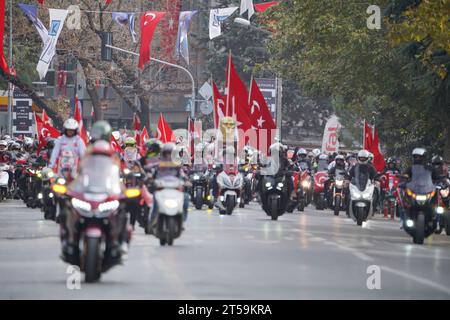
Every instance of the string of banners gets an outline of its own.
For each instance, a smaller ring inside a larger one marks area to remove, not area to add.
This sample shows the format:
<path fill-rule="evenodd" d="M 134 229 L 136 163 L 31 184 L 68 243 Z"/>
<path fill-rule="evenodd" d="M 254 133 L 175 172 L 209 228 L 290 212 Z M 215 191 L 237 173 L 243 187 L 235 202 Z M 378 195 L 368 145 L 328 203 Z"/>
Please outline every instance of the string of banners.
<path fill-rule="evenodd" d="M 110 12 L 112 20 L 122 27 L 127 28 L 132 42 L 137 43 L 136 21 L 138 14 L 140 18 L 140 36 L 141 42 L 138 68 L 143 69 L 145 64 L 151 59 L 151 43 L 155 32 L 161 20 L 165 22 L 161 45 L 164 54 L 172 63 L 174 55 L 178 60 L 182 57 L 186 64 L 189 65 L 189 50 L 188 35 L 192 18 L 196 15 L 199 10 L 181 11 L 181 0 L 170 1 L 166 12 L 153 11 L 139 12 Z M 95 12 L 80 9 L 78 5 L 72 5 L 65 9 L 48 8 L 50 24 L 47 28 L 38 17 L 38 7 L 34 5 L 19 3 L 18 5 L 28 19 L 35 27 L 43 42 L 43 46 L 36 69 L 41 80 L 46 76 L 50 64 L 56 53 L 57 42 L 66 22 L 67 29 L 81 29 L 81 12 Z M 211 40 L 218 37 L 222 34 L 221 25 L 225 21 L 237 11 L 239 7 L 227 7 L 210 9 L 209 28 L 209 36 Z M 257 4 L 253 4 L 253 0 L 241 0 L 240 9 L 240 16 L 246 16 L 248 21 L 257 12 L 263 12 L 267 9 L 279 3 L 275 1 Z M 105 0 L 105 8 L 114 0 Z M 46 4 L 44 0 L 37 0 L 42 5 Z M 175 42 L 175 48 L 172 47 Z"/>

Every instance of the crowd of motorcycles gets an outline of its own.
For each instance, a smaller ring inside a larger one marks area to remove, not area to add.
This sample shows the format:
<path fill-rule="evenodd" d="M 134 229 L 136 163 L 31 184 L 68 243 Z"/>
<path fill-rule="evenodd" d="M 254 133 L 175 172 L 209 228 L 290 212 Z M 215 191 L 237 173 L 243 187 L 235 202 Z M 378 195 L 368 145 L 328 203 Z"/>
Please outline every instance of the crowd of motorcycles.
<path fill-rule="evenodd" d="M 7 198 L 22 199 L 28 208 L 40 208 L 46 220 L 52 220 L 59 224 L 62 247 L 62 258 L 65 262 L 79 266 L 84 273 L 86 282 L 95 282 L 106 271 L 126 258 L 132 233 L 137 224 L 145 233 L 156 237 L 162 246 L 174 244 L 174 240 L 181 236 L 187 216 L 189 200 L 198 211 L 205 207 L 209 209 L 217 208 L 220 215 L 231 215 L 236 207 L 243 208 L 251 202 L 259 203 L 270 220 L 276 220 L 285 213 L 302 212 L 310 205 L 319 210 L 330 209 L 336 217 L 343 212 L 359 226 L 364 225 L 375 213 L 401 218 L 403 229 L 412 236 L 414 243 L 423 244 L 425 238 L 434 233 L 446 232 L 450 236 L 450 223 L 448 169 L 446 179 L 433 180 L 432 186 L 420 182 L 415 184 L 397 169 L 398 161 L 390 158 L 385 171 L 374 176 L 357 168 L 360 161 L 370 166 L 371 155 L 365 151 L 333 156 L 322 154 L 319 150 L 289 149 L 278 143 L 268 154 L 281 157 L 282 166 L 270 175 L 266 169 L 271 161 L 262 161 L 261 153 L 246 146 L 241 160 L 228 165 L 216 160 L 206 160 L 198 165 L 182 160 L 175 165 L 173 161 L 165 161 L 164 157 L 175 152 L 183 160 L 187 149 L 170 143 L 164 145 L 155 139 L 148 141 L 141 156 L 134 139 L 117 137 L 125 151 L 121 156 L 111 149 L 110 141 L 101 140 L 93 141 L 82 158 L 70 151 L 62 151 L 58 159 L 57 169 L 48 167 L 53 145 L 50 141 L 39 156 L 35 155 L 37 144 L 31 139 L 19 140 L 4 136 L 0 142 L 0 154 L 10 154 L 0 159 L 0 202 Z M 208 144 L 200 144 L 194 149 L 204 157 Z M 416 168 L 416 174 L 428 174 Z M 418 181 L 428 181 L 426 176 Z"/>

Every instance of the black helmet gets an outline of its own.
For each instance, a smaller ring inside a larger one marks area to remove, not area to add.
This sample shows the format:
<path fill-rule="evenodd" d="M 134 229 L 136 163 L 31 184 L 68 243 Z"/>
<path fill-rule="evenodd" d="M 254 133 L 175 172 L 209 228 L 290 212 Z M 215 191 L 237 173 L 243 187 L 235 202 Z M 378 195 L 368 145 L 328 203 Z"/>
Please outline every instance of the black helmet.
<path fill-rule="evenodd" d="M 444 162 L 443 158 L 441 157 L 442 156 L 436 155 L 432 158 L 432 164 L 435 165 L 442 165 Z"/>
<path fill-rule="evenodd" d="M 112 129 L 110 124 L 106 121 L 98 121 L 92 126 L 91 133 L 91 143 L 93 143 L 99 140 L 103 140 L 109 142 L 110 142 L 112 133 Z"/>

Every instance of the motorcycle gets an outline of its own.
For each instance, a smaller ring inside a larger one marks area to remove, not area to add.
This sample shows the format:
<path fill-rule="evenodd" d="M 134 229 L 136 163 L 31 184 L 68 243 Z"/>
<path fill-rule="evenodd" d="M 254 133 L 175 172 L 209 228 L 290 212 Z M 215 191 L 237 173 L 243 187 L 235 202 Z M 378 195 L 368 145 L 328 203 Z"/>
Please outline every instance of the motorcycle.
<path fill-rule="evenodd" d="M 191 200 L 197 210 L 201 210 L 203 205 L 208 203 L 212 199 L 208 193 L 208 184 L 209 178 L 208 174 L 201 172 L 197 172 L 193 171 L 195 172 L 191 172 L 190 179 L 192 186 L 190 190 Z"/>
<path fill-rule="evenodd" d="M 296 187 L 297 192 L 298 204 L 298 211 L 303 212 L 306 206 L 307 207 L 311 202 L 312 194 L 313 190 L 312 185 L 312 179 L 310 174 L 308 170 L 302 170 L 299 177 L 299 182 L 297 188 Z"/>
<path fill-rule="evenodd" d="M 325 171 L 320 171 L 314 174 L 314 189 L 313 200 L 316 207 L 316 210 L 324 210 L 326 206 L 325 187 L 325 182 L 327 181 L 328 177 L 328 173 Z"/>
<path fill-rule="evenodd" d="M 9 191 L 8 185 L 9 181 L 9 176 L 8 171 L 10 167 L 10 166 L 5 163 L 1 163 L 0 166 L 0 202 L 7 198 Z"/>
<path fill-rule="evenodd" d="M 252 186 L 252 181 L 254 177 L 253 167 L 249 165 L 245 164 L 247 165 L 240 166 L 239 171 L 242 175 L 244 180 L 243 179 L 243 184 L 242 197 L 243 201 L 239 204 L 242 209 L 245 205 L 249 204 L 253 197 Z"/>
<path fill-rule="evenodd" d="M 43 167 L 41 164 L 34 162 L 30 166 L 26 168 L 26 194 L 27 196 L 25 200 L 26 206 L 33 209 L 40 206 L 40 199 L 38 198 L 38 194 L 41 193 L 41 189 L 42 183 L 41 179 L 42 177 L 41 171 Z"/>
<path fill-rule="evenodd" d="M 123 173 L 122 181 L 127 189 L 136 189 L 141 190 L 141 196 L 127 202 L 127 210 L 130 214 L 130 224 L 134 230 L 135 223 L 140 220 L 144 213 L 144 209 L 149 206 L 152 207 L 152 199 L 148 199 L 148 189 L 146 189 L 145 182 L 146 177 L 141 171 L 140 167 L 136 162 L 134 166 L 130 166 L 132 169 L 125 168 L 122 173 Z"/>
<path fill-rule="evenodd" d="M 330 207 L 334 212 L 334 216 L 339 216 L 340 211 L 346 209 L 347 203 L 347 196 L 345 191 L 348 187 L 348 183 L 345 179 L 345 175 L 336 173 L 336 175 L 333 181 L 331 182 L 330 187 L 331 192 L 330 193 L 330 198 L 331 202 Z"/>
<path fill-rule="evenodd" d="M 166 175 L 159 173 L 157 178 L 154 183 L 156 189 L 154 195 L 156 212 L 153 221 L 149 221 L 149 228 L 152 228 L 153 233 L 160 241 L 161 246 L 167 245 L 172 246 L 174 239 L 179 238 L 183 230 L 183 222 L 184 186 L 184 182 L 180 179 L 172 175 Z"/>
<path fill-rule="evenodd" d="M 368 177 L 364 175 L 360 175 L 359 177 L 355 177 L 351 182 L 349 186 L 350 192 L 350 200 L 347 208 L 349 216 L 355 221 L 356 221 L 358 226 L 362 226 L 363 222 L 365 222 L 372 217 L 374 213 L 373 208 L 373 197 L 375 188 L 374 184 Z"/>
<path fill-rule="evenodd" d="M 262 178 L 262 192 L 261 196 L 262 206 L 267 215 L 271 217 L 271 220 L 277 220 L 279 216 L 283 215 L 286 211 L 289 201 L 289 196 L 287 188 L 286 176 L 284 175 L 271 176 L 267 175 Z"/>
<path fill-rule="evenodd" d="M 217 182 L 219 187 L 219 213 L 222 215 L 226 214 L 231 215 L 233 211 L 237 204 L 241 204 L 242 199 L 243 175 L 236 171 L 234 166 L 230 166 L 226 166 L 222 172 L 218 174 L 217 178 Z"/>
<path fill-rule="evenodd" d="M 79 266 L 81 271 L 85 273 L 85 281 L 89 283 L 98 281 L 102 274 L 114 266 L 121 263 L 125 254 L 122 245 L 130 241 L 132 232 L 127 223 L 126 205 L 129 200 L 140 196 L 140 189 L 126 189 L 120 180 L 120 169 L 114 160 L 105 156 L 93 155 L 84 159 L 82 169 L 76 179 L 68 185 L 62 184 L 57 180 L 52 189 L 62 197 L 65 201 L 60 223 L 61 239 L 63 246 L 63 254 L 62 259 L 66 262 Z"/>
<path fill-rule="evenodd" d="M 42 182 L 41 191 L 38 195 L 38 197 L 41 201 L 41 211 L 43 211 L 45 220 L 56 220 L 57 205 L 54 192 L 52 190 L 52 185 L 55 181 L 55 175 L 53 171 L 49 168 L 44 168 L 42 171 Z"/>

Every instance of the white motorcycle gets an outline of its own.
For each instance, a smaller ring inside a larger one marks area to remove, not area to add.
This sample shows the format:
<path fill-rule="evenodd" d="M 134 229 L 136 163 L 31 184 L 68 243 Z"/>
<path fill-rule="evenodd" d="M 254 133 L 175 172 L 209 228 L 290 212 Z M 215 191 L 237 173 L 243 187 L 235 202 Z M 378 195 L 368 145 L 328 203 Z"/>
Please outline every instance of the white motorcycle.
<path fill-rule="evenodd" d="M 8 193 L 9 191 L 8 187 L 9 179 L 9 175 L 7 171 L 9 170 L 9 165 L 8 165 L 5 163 L 1 163 L 0 166 L 0 202 L 7 198 Z"/>
<path fill-rule="evenodd" d="M 356 221 L 358 226 L 362 226 L 362 223 L 367 221 L 372 217 L 374 213 L 373 208 L 373 201 L 375 186 L 370 179 L 354 179 L 349 186 L 350 192 L 350 202 L 347 209 L 351 218 Z"/>
<path fill-rule="evenodd" d="M 219 195 L 219 200 L 217 204 L 219 211 L 221 215 L 228 214 L 226 215 L 231 215 L 233 211 L 237 204 L 241 204 L 242 199 L 241 198 L 244 179 L 242 175 L 236 171 L 232 169 L 222 171 L 217 177 L 217 182 L 220 190 Z"/>
<path fill-rule="evenodd" d="M 156 190 L 154 194 L 155 203 L 157 212 L 154 221 L 150 221 L 153 234 L 159 239 L 162 246 L 167 245 L 172 246 L 174 239 L 180 237 L 183 229 L 183 221 L 184 187 L 184 182 L 175 176 L 165 176 L 155 180 L 155 184 Z"/>

